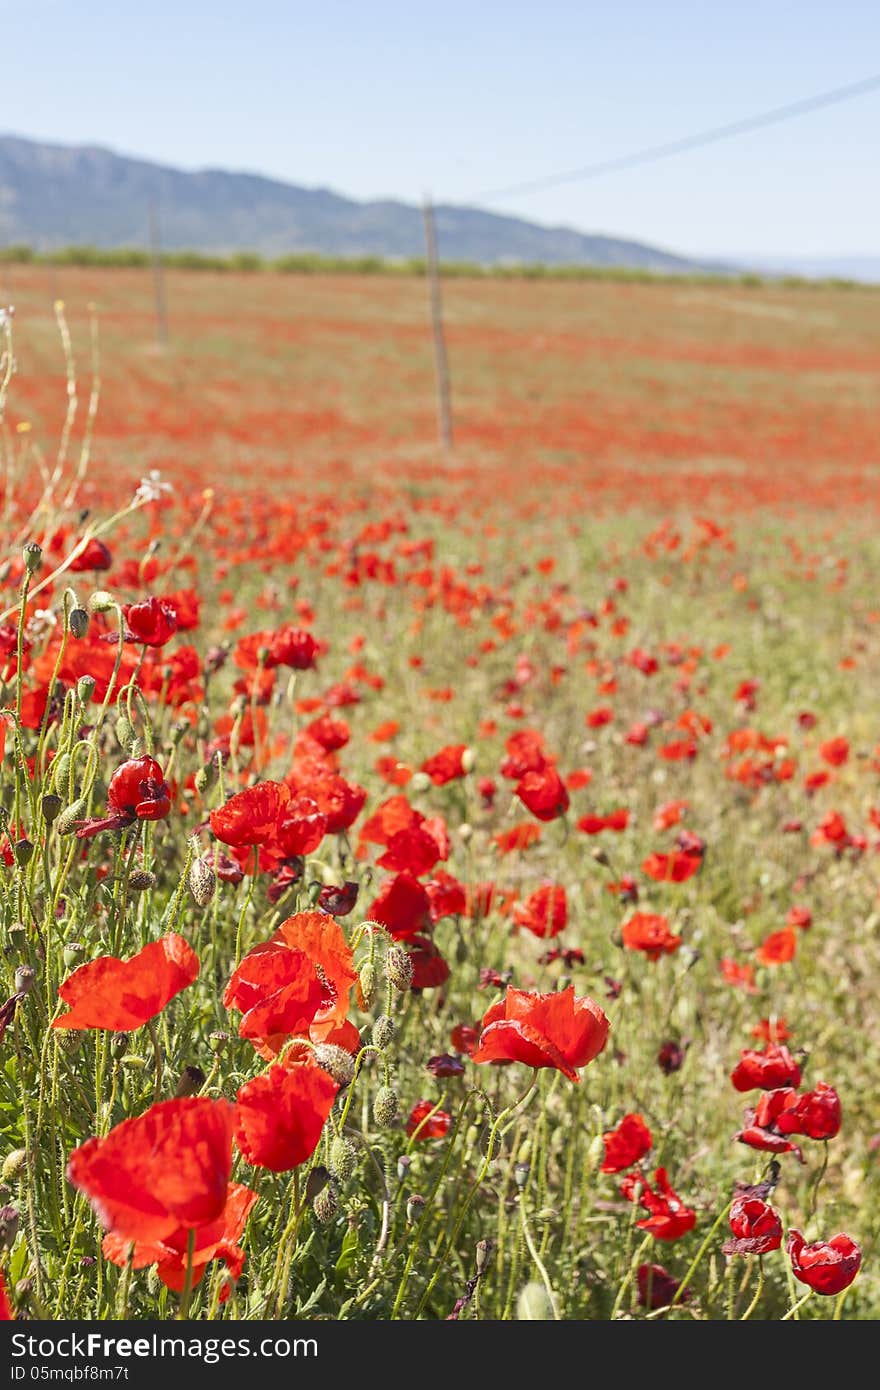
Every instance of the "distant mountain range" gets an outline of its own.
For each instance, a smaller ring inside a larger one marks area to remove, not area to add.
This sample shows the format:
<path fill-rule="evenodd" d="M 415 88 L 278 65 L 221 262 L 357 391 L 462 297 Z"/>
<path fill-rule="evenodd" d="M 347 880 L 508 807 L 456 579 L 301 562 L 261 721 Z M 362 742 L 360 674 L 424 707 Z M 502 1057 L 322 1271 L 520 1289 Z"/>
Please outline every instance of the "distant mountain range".
<path fill-rule="evenodd" d="M 109 248 L 147 246 L 152 207 L 156 210 L 163 249 L 223 254 L 245 249 L 271 258 L 304 251 L 337 256 L 419 257 L 424 253 L 422 210 L 395 200 L 359 202 L 322 188 L 309 189 L 252 174 L 209 169 L 191 172 L 119 155 L 105 148 L 52 145 L 14 136 L 0 136 L 0 245 L 25 244 L 43 252 L 75 244 Z M 675 273 L 726 268 L 720 265 L 699 262 L 641 243 L 559 227 L 547 227 L 467 206 L 439 205 L 435 208 L 439 253 L 443 260 L 486 264 L 525 263 L 634 268 Z"/>

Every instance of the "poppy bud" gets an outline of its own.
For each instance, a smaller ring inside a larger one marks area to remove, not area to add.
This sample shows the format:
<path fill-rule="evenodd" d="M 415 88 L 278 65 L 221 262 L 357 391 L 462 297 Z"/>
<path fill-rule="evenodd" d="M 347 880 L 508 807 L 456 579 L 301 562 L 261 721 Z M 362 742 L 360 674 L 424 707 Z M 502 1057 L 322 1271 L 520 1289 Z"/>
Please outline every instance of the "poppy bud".
<path fill-rule="evenodd" d="M 78 1051 L 84 1039 L 84 1033 L 77 1031 L 63 1032 L 60 1039 L 60 1046 L 67 1056 L 72 1056 Z"/>
<path fill-rule="evenodd" d="M 527 1183 L 530 1171 L 530 1164 L 527 1162 L 517 1162 L 514 1167 L 514 1176 L 517 1188 L 522 1191 L 525 1187 Z"/>
<path fill-rule="evenodd" d="M 391 1087 L 382 1087 L 376 1094 L 373 1104 L 373 1116 L 376 1123 L 380 1128 L 388 1128 L 395 1123 L 399 1110 L 399 1101 L 396 1093 Z"/>
<path fill-rule="evenodd" d="M 135 735 L 133 727 L 128 718 L 124 716 L 120 716 L 116 721 L 114 730 L 117 741 L 124 752 L 130 754 L 134 745 Z"/>
<path fill-rule="evenodd" d="M 194 775 L 194 785 L 197 792 L 201 795 L 206 791 L 209 783 L 209 777 L 208 772 L 204 767 L 198 769 Z"/>
<path fill-rule="evenodd" d="M 403 1182 L 406 1178 L 412 1164 L 412 1158 L 408 1155 L 401 1155 L 397 1161 L 397 1175 L 398 1181 Z"/>
<path fill-rule="evenodd" d="M 147 870 L 135 870 L 129 877 L 128 881 L 130 889 L 137 893 L 148 891 L 156 886 L 158 880 L 155 874 Z"/>
<path fill-rule="evenodd" d="M 606 851 L 600 847 L 594 847 L 591 852 L 591 856 L 595 862 L 604 867 L 609 866 L 610 862 Z"/>
<path fill-rule="evenodd" d="M 70 754 L 65 752 L 56 757 L 51 766 L 51 773 L 53 784 L 58 791 L 63 791 L 66 787 L 68 781 L 71 761 Z"/>
<path fill-rule="evenodd" d="M 75 607 L 70 612 L 68 616 L 68 625 L 71 633 L 75 639 L 80 640 L 87 635 L 89 626 L 89 616 L 87 611 L 80 607 Z"/>
<path fill-rule="evenodd" d="M 21 965 L 16 968 L 14 979 L 14 983 L 15 993 L 19 995 L 25 995 L 29 993 L 33 986 L 35 978 L 35 972 L 29 965 Z"/>
<path fill-rule="evenodd" d="M 494 1256 L 496 1244 L 493 1240 L 485 1239 L 481 1239 L 476 1246 L 476 1271 L 478 1276 L 482 1276 L 488 1268 Z"/>
<path fill-rule="evenodd" d="M 410 780 L 409 786 L 412 792 L 416 794 L 429 790 L 432 785 L 430 777 L 425 773 L 421 771 L 416 771 Z"/>
<path fill-rule="evenodd" d="M 29 863 L 33 855 L 34 849 L 33 843 L 28 839 L 23 837 L 16 842 L 13 847 L 13 852 L 17 866 L 26 867 Z"/>
<path fill-rule="evenodd" d="M 92 593 L 89 599 L 88 604 L 89 610 L 92 614 L 106 612 L 112 610 L 115 606 L 115 602 L 112 595 L 108 592 L 104 590 L 99 590 Z"/>
<path fill-rule="evenodd" d="M 473 828 L 471 824 L 467 822 L 462 822 L 458 828 L 458 834 L 463 844 L 467 844 L 473 837 Z"/>
<path fill-rule="evenodd" d="M 29 575 L 33 575 L 39 569 L 42 559 L 42 549 L 40 545 L 33 541 L 29 541 L 23 546 L 22 557 L 25 569 Z"/>
<path fill-rule="evenodd" d="M 222 1030 L 214 1030 L 208 1036 L 208 1044 L 215 1053 L 219 1054 L 225 1050 L 230 1040 L 230 1034 Z"/>
<path fill-rule="evenodd" d="M 597 1168 L 604 1159 L 605 1149 L 604 1139 L 602 1135 L 598 1134 L 593 1137 L 587 1150 L 586 1158 L 588 1171 Z"/>
<path fill-rule="evenodd" d="M 87 803 L 86 798 L 82 797 L 72 803 L 58 816 L 56 824 L 58 834 L 62 836 L 74 832 L 77 822 L 83 818 Z"/>
<path fill-rule="evenodd" d="M 21 954 L 26 954 L 28 937 L 27 929 L 23 923 L 14 923 L 8 928 L 7 939 L 4 949 L 4 954 L 11 958 Z"/>
<path fill-rule="evenodd" d="M 554 1317 L 551 1302 L 543 1285 L 536 1283 L 527 1283 L 518 1294 L 516 1310 L 517 1320 L 524 1320 L 549 1321 Z"/>
<path fill-rule="evenodd" d="M 375 968 L 372 961 L 368 961 L 360 968 L 358 986 L 364 1009 L 368 1008 L 372 1000 L 375 989 Z"/>
<path fill-rule="evenodd" d="M 329 1160 L 330 1166 L 333 1173 L 340 1182 L 346 1182 L 352 1175 L 355 1169 L 357 1158 L 357 1152 L 354 1143 L 338 1135 L 331 1144 Z"/>
<path fill-rule="evenodd" d="M 199 858 L 193 860 L 189 870 L 188 881 L 189 890 L 193 900 L 198 907 L 205 908 L 212 902 L 216 886 L 216 876 L 210 864 L 203 859 Z"/>
<path fill-rule="evenodd" d="M 371 1032 L 373 1045 L 382 1052 L 390 1045 L 395 1033 L 395 1025 L 393 1019 L 386 1015 L 380 1015 L 373 1024 Z"/>
<path fill-rule="evenodd" d="M 0 1208 L 0 1250 L 8 1251 L 12 1249 L 18 1233 L 20 1218 L 20 1214 L 17 1208 L 9 1204 Z"/>
<path fill-rule="evenodd" d="M 327 1168 L 322 1165 L 317 1165 L 310 1170 L 306 1183 L 305 1192 L 305 1200 L 312 1203 L 315 1198 L 324 1188 L 330 1180 L 330 1174 Z"/>
<path fill-rule="evenodd" d="M 312 1206 L 315 1217 L 321 1224 L 328 1224 L 336 1216 L 339 1206 L 338 1197 L 332 1182 L 328 1182 L 314 1198 Z"/>
<path fill-rule="evenodd" d="M 111 1054 L 114 1059 L 121 1059 L 124 1055 L 127 1049 L 129 1041 L 129 1033 L 120 1032 L 112 1035 L 111 1048 Z"/>
<path fill-rule="evenodd" d="M 460 762 L 461 767 L 464 773 L 468 774 L 473 771 L 477 764 L 477 752 L 472 748 L 466 747 L 461 755 Z"/>
<path fill-rule="evenodd" d="M 90 675 L 86 674 L 79 677 L 77 684 L 77 696 L 81 704 L 86 704 L 91 701 L 95 688 L 95 679 Z"/>
<path fill-rule="evenodd" d="M 314 1051 L 315 1061 L 341 1086 L 347 1086 L 353 1079 L 355 1068 L 355 1061 L 351 1054 L 345 1048 L 329 1043 L 316 1044 Z"/>
<path fill-rule="evenodd" d="M 426 1204 L 424 1197 L 418 1194 L 412 1194 L 408 1199 L 406 1205 L 406 1220 L 408 1225 L 412 1226 L 418 1221 Z"/>
<path fill-rule="evenodd" d="M 0 1169 L 0 1175 L 5 1182 L 13 1181 L 26 1169 L 27 1159 L 27 1151 L 24 1147 L 11 1151 L 7 1154 Z"/>
<path fill-rule="evenodd" d="M 181 1099 L 196 1095 L 205 1083 L 206 1077 L 204 1072 L 198 1066 L 188 1065 L 183 1069 L 174 1094 L 175 1099 Z"/>
<path fill-rule="evenodd" d="M 386 953 L 385 968 L 387 978 L 393 987 L 402 993 L 406 992 L 412 984 L 414 969 L 413 962 L 409 954 L 402 946 L 391 946 Z"/>
<path fill-rule="evenodd" d="M 63 963 L 66 969 L 73 970 L 81 963 L 85 950 L 83 943 L 76 941 L 65 943 L 62 953 Z"/>

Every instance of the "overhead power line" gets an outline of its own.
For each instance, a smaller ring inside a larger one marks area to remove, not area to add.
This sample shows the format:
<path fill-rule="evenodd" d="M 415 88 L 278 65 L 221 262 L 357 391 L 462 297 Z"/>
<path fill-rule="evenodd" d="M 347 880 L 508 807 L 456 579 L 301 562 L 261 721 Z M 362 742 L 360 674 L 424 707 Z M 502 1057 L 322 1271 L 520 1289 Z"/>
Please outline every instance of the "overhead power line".
<path fill-rule="evenodd" d="M 826 91 L 790 104 L 669 142 L 649 147 L 623 155 L 507 187 L 484 190 L 473 195 L 469 201 L 483 201 L 539 192 L 565 183 L 581 181 L 655 162 L 694 149 L 802 116 L 823 108 L 851 100 L 880 88 L 880 73 L 855 83 Z"/>

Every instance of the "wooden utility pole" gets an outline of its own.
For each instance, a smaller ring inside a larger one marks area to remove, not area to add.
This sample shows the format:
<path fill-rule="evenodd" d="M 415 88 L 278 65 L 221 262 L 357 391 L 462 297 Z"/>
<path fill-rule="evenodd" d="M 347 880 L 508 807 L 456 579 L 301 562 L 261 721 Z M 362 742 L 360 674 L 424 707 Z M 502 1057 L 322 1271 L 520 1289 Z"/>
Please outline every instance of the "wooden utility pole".
<path fill-rule="evenodd" d="M 426 270 L 429 286 L 434 352 L 439 434 L 442 447 L 448 451 L 453 447 L 453 432 L 450 379 L 443 321 L 442 291 L 438 264 L 436 230 L 433 206 L 430 199 L 426 196 L 423 204 L 426 251 Z"/>
<path fill-rule="evenodd" d="M 155 201 L 151 200 L 149 207 L 149 227 L 151 256 L 155 301 L 157 342 L 160 349 L 164 350 L 168 343 L 168 330 L 167 315 L 159 220 Z"/>

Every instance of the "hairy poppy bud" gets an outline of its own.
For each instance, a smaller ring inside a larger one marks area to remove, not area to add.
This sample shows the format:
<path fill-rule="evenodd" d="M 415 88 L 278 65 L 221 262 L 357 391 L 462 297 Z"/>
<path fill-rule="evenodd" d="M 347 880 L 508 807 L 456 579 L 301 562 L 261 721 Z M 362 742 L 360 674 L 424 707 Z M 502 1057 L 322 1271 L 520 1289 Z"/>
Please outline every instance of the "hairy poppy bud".
<path fill-rule="evenodd" d="M 194 775 L 194 785 L 197 792 L 201 795 L 206 791 L 209 783 L 209 775 L 206 769 L 203 767 L 198 769 Z"/>
<path fill-rule="evenodd" d="M 35 979 L 35 972 L 29 965 L 21 965 L 16 968 L 14 979 L 15 994 L 24 995 L 29 993 L 33 986 Z"/>
<path fill-rule="evenodd" d="M 358 986 L 364 1009 L 368 1008 L 372 1000 L 375 989 L 376 979 L 375 967 L 371 961 L 368 961 L 360 968 Z"/>
<path fill-rule="evenodd" d="M 382 1052 L 390 1045 L 395 1033 L 395 1025 L 393 1019 L 386 1015 L 380 1015 L 373 1024 L 371 1033 L 373 1045 Z"/>
<path fill-rule="evenodd" d="M 85 947 L 82 942 L 74 941 L 66 943 L 63 948 L 62 955 L 63 962 L 66 969 L 71 970 L 75 969 L 80 964 L 85 953 Z"/>
<path fill-rule="evenodd" d="M 353 1079 L 355 1068 L 355 1061 L 351 1054 L 345 1048 L 329 1043 L 320 1043 L 315 1046 L 314 1053 L 315 1059 L 319 1065 L 342 1086 L 347 1086 Z"/>
<path fill-rule="evenodd" d="M 195 904 L 202 908 L 207 907 L 213 900 L 216 884 L 216 876 L 211 866 L 204 859 L 198 858 L 193 860 L 189 870 L 188 881 L 189 890 Z"/>
<path fill-rule="evenodd" d="M 75 639 L 80 640 L 87 635 L 89 627 L 89 614 L 85 609 L 78 607 L 74 607 L 70 612 L 68 616 L 68 625 L 71 633 Z"/>
<path fill-rule="evenodd" d="M 396 1093 L 391 1087 L 382 1087 L 376 1094 L 373 1104 L 373 1116 L 376 1123 L 380 1128 L 389 1128 L 397 1118 L 399 1110 L 399 1101 Z"/>
<path fill-rule="evenodd" d="M 409 989 L 412 983 L 414 970 L 413 962 L 409 954 L 402 946 L 391 946 L 386 953 L 385 968 L 387 978 L 394 988 L 403 994 Z"/>
<path fill-rule="evenodd" d="M 11 1151 L 7 1154 L 0 1169 L 0 1175 L 5 1182 L 13 1181 L 26 1169 L 27 1161 L 27 1151 L 24 1147 Z"/>
<path fill-rule="evenodd" d="M 56 757 L 51 766 L 51 775 L 53 784 L 57 791 L 62 792 L 66 789 L 69 777 L 71 759 L 69 753 L 65 752 Z"/>
<path fill-rule="evenodd" d="M 176 1099 L 181 1099 L 196 1095 L 205 1083 L 206 1077 L 202 1069 L 195 1065 L 189 1065 L 184 1068 L 179 1079 L 174 1095 Z"/>
<path fill-rule="evenodd" d="M 312 1203 L 316 1196 L 320 1193 L 330 1180 L 330 1174 L 327 1168 L 322 1165 L 317 1165 L 309 1171 L 305 1189 L 305 1200 Z"/>
<path fill-rule="evenodd" d="M 89 610 L 92 614 L 106 612 L 114 608 L 115 602 L 112 595 L 105 590 L 99 590 L 92 593 L 89 599 L 88 604 Z"/>
<path fill-rule="evenodd" d="M 548 1321 L 553 1318 L 553 1309 L 548 1295 L 542 1284 L 534 1283 L 528 1283 L 522 1289 L 517 1297 L 516 1313 L 518 1320 L 527 1320 Z"/>
<path fill-rule="evenodd" d="M 42 559 L 42 549 L 40 545 L 33 541 L 29 541 L 23 546 L 22 557 L 25 568 L 29 575 L 33 575 L 39 569 Z"/>
<path fill-rule="evenodd" d="M 148 891 L 156 886 L 158 880 L 155 874 L 148 870 L 135 870 L 129 877 L 129 885 L 130 889 L 136 892 L 143 892 Z"/>
<path fill-rule="evenodd" d="M 18 1233 L 20 1218 L 20 1214 L 17 1208 L 11 1205 L 0 1207 L 0 1250 L 10 1251 L 15 1242 Z"/>
<path fill-rule="evenodd" d="M 483 1239 L 476 1244 L 476 1271 L 479 1277 L 485 1273 L 491 1262 L 495 1252 L 496 1244 L 493 1240 Z"/>
<path fill-rule="evenodd" d="M 116 721 L 114 730 L 117 741 L 123 751 L 127 754 L 131 753 L 135 740 L 135 734 L 132 724 L 126 716 L 120 716 Z"/>
<path fill-rule="evenodd" d="M 406 1220 L 408 1225 L 412 1226 L 419 1220 L 426 1204 L 425 1198 L 419 1194 L 412 1194 L 408 1199 L 406 1205 Z"/>
<path fill-rule="evenodd" d="M 53 823 L 61 812 L 63 808 L 63 801 L 59 795 L 52 793 L 48 793 L 42 796 L 40 805 L 42 814 L 45 822 L 49 824 Z"/>
<path fill-rule="evenodd" d="M 328 1182 L 315 1197 L 312 1203 L 312 1208 L 316 1219 L 322 1224 L 328 1224 L 336 1216 L 339 1206 L 338 1197 L 332 1182 Z"/>
<path fill-rule="evenodd" d="M 338 1135 L 331 1144 L 329 1161 L 332 1172 L 340 1182 L 346 1182 L 352 1175 L 355 1169 L 357 1158 L 357 1152 L 354 1143 Z"/>
<path fill-rule="evenodd" d="M 111 1055 L 116 1059 L 121 1059 L 124 1055 L 127 1049 L 129 1041 L 129 1034 L 124 1032 L 113 1034 L 111 1044 Z"/>
<path fill-rule="evenodd" d="M 431 788 L 432 785 L 430 777 L 425 773 L 421 771 L 416 771 L 410 780 L 409 787 L 414 794 L 423 793 Z"/>
<path fill-rule="evenodd" d="M 58 816 L 56 824 L 57 832 L 61 836 L 72 833 L 76 828 L 77 822 L 82 819 L 85 813 L 87 802 L 86 798 L 82 797 L 72 803 Z"/>

